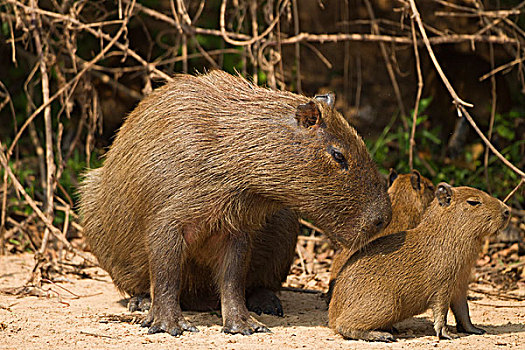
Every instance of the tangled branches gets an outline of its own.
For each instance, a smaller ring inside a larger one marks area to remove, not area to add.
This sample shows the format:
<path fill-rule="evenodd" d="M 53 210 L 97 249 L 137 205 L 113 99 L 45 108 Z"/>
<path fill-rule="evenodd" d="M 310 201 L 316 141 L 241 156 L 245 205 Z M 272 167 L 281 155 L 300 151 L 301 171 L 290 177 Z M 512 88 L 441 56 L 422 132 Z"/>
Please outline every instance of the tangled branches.
<path fill-rule="evenodd" d="M 413 164 L 418 108 L 424 84 L 420 57 L 426 49 L 460 116 L 465 117 L 482 139 L 488 149 L 519 176 L 521 185 L 525 176 L 524 171 L 506 159 L 491 142 L 492 128 L 485 136 L 469 112 L 470 104 L 459 97 L 432 50 L 439 45 L 464 43 L 475 49 L 477 44 L 496 46 L 509 57 L 507 63 L 493 69 L 482 77 L 495 84 L 494 75 L 515 68 L 523 78 L 525 33 L 514 20 L 522 13 L 525 1 L 512 8 L 486 10 L 481 0 L 467 3 L 435 0 L 432 7 L 421 15 L 414 0 L 396 1 L 394 9 L 377 16 L 374 12 L 380 6 L 368 0 L 359 3 L 365 10 L 366 18 L 350 19 L 348 1 L 337 2 L 343 21 L 330 28 L 335 30 L 330 33 L 311 32 L 313 18 L 308 16 L 308 5 L 324 6 L 322 1 L 273 0 L 161 1 L 153 8 L 132 0 L 106 1 L 36 1 L 6 0 L 0 5 L 1 31 L 0 52 L 4 53 L 2 61 L 15 73 L 0 75 L 0 114 L 6 121 L 6 129 L 0 129 L 0 161 L 4 170 L 1 197 L 0 247 L 17 234 L 27 234 L 29 248 L 43 255 L 50 247 L 82 253 L 70 240 L 80 236 L 82 229 L 74 212 L 74 191 L 82 168 L 98 165 L 99 148 L 107 145 L 98 137 L 103 133 L 102 122 L 118 127 L 112 116 L 120 120 L 120 116 L 161 81 L 170 81 L 173 74 L 203 67 L 235 70 L 273 88 L 289 88 L 301 92 L 308 74 L 300 65 L 306 49 L 323 65 L 331 69 L 344 71 L 346 91 L 348 79 L 349 42 L 378 43 L 400 111 L 406 114 L 394 58 L 396 46 L 413 47 L 418 84 L 410 140 L 410 168 Z M 335 67 L 323 53 L 323 43 L 335 43 L 344 57 L 345 68 Z M 23 170 L 32 158 L 37 175 L 26 176 Z M 453 24 L 459 19 L 470 21 L 466 31 L 461 31 L 461 24 Z M 355 104 L 358 108 L 361 85 L 357 83 Z M 494 125 L 495 106 L 490 117 Z M 103 91 L 111 91 L 108 98 Z"/>

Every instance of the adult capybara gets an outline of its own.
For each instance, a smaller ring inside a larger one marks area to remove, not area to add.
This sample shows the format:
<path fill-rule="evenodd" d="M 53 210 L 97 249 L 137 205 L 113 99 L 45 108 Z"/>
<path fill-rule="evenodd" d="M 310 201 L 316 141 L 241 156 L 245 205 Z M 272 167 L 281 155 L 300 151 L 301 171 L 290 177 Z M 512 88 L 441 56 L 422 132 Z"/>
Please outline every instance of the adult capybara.
<path fill-rule="evenodd" d="M 471 324 L 467 302 L 467 290 L 472 268 L 480 252 L 485 237 L 505 227 L 509 223 L 510 209 L 500 201 L 477 189 L 466 187 L 451 188 L 447 183 L 439 183 L 436 192 L 436 197 L 426 211 L 420 224 L 414 229 L 393 234 L 376 239 L 353 255 L 342 268 L 335 282 L 329 310 L 329 326 L 346 338 L 385 341 L 395 340 L 387 330 L 395 323 L 431 308 L 434 316 L 434 329 L 438 337 L 450 339 L 445 325 L 449 306 L 455 316 L 458 331 L 479 334 L 484 331 Z"/>
<path fill-rule="evenodd" d="M 434 198 L 434 187 L 432 182 L 425 177 L 421 176 L 419 172 L 415 170 L 408 174 L 402 174 L 398 175 L 396 171 L 391 169 L 388 178 L 388 192 L 392 206 L 392 218 L 389 224 L 377 235 L 373 239 L 388 235 L 397 232 L 414 228 L 418 225 L 422 218 L 424 212 Z M 334 282 L 341 268 L 356 250 L 346 248 L 342 248 L 334 258 L 330 278 L 330 289 L 327 295 L 328 302 L 332 292 Z"/>
<path fill-rule="evenodd" d="M 85 234 L 93 252 L 120 290 L 133 296 L 151 293 L 152 304 L 144 324 L 150 327 L 149 332 L 168 332 L 174 335 L 198 330 L 183 317 L 179 299 L 185 293 L 198 296 L 199 285 L 187 265 L 208 269 L 219 294 L 225 332 L 248 334 L 267 331 L 266 327 L 250 316 L 245 304 L 245 290 L 248 283 L 253 244 L 281 210 L 289 210 L 309 218 L 344 246 L 359 246 L 388 224 L 392 212 L 384 183 L 362 140 L 335 109 L 333 95 L 318 96 L 312 99 L 292 93 L 265 89 L 219 70 L 201 76 L 179 75 L 171 82 L 149 94 L 129 116 L 119 131 L 102 167 L 88 172 L 81 188 L 81 205 Z"/>

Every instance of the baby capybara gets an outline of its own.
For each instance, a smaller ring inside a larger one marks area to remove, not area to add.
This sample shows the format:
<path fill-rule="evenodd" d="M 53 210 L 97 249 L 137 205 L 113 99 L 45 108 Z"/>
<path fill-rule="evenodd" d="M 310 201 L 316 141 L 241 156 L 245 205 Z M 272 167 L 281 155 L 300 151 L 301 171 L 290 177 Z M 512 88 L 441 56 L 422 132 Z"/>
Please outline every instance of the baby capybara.
<path fill-rule="evenodd" d="M 431 308 L 433 312 L 435 334 L 441 338 L 451 338 L 446 328 L 447 313 L 450 306 L 456 319 L 458 332 L 481 334 L 483 330 L 472 325 L 467 304 L 467 292 L 471 271 L 480 251 L 485 237 L 505 227 L 509 222 L 510 210 L 506 205 L 482 191 L 468 187 L 453 187 L 441 182 L 436 189 L 436 197 L 425 212 L 422 220 L 416 228 L 382 237 L 365 246 L 350 258 L 341 269 L 335 283 L 329 310 L 329 326 L 346 338 L 379 341 L 390 341 L 395 339 L 388 331 L 395 323 Z"/>
<path fill-rule="evenodd" d="M 422 218 L 424 212 L 434 198 L 434 187 L 431 181 L 425 177 L 421 176 L 419 172 L 415 170 L 408 174 L 397 174 L 396 170 L 391 169 L 388 178 L 389 187 L 388 192 L 392 205 L 392 218 L 390 222 L 374 239 L 393 233 L 414 228 L 418 225 Z M 333 288 L 334 281 L 341 268 L 352 255 L 356 251 L 348 248 L 342 248 L 334 258 L 330 278 L 330 289 L 327 296 L 329 302 Z"/>
<path fill-rule="evenodd" d="M 81 205 L 85 234 L 94 254 L 120 290 L 132 296 L 151 294 L 152 304 L 145 322 L 151 333 L 164 331 L 174 335 L 198 330 L 181 315 L 180 296 L 186 294 L 199 296 L 197 279 L 189 265 L 210 272 L 211 280 L 219 294 L 225 332 L 246 334 L 269 331 L 266 327 L 250 316 L 245 303 L 253 246 L 261 234 L 281 210 L 290 210 L 313 221 L 342 246 L 359 247 L 390 221 L 391 209 L 386 187 L 362 140 L 335 109 L 333 94 L 309 98 L 287 92 L 265 89 L 218 70 L 201 76 L 179 75 L 173 81 L 152 92 L 131 113 L 120 129 L 102 167 L 88 172 L 81 188 Z M 271 260 L 266 268 L 274 268 Z"/>

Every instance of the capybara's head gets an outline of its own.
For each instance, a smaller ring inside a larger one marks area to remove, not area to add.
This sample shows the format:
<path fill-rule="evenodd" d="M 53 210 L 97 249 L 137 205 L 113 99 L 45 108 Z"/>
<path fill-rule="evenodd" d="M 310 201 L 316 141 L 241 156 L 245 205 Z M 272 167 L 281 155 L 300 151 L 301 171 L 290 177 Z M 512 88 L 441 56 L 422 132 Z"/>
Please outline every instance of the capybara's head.
<path fill-rule="evenodd" d="M 381 176 L 362 139 L 334 107 L 334 94 L 329 94 L 316 97 L 298 106 L 295 113 L 295 123 L 291 123 L 293 138 L 290 147 L 283 148 L 282 156 L 287 157 L 287 176 L 283 180 L 290 186 L 297 186 L 296 190 L 302 193 L 299 203 L 290 203 L 326 231 L 328 235 L 344 246 L 357 249 L 387 225 L 391 218 L 391 206 L 385 179 Z"/>
<path fill-rule="evenodd" d="M 478 189 L 467 187 L 452 187 L 448 184 L 443 182 L 438 185 L 435 193 L 436 199 L 434 200 L 425 217 L 431 216 L 433 220 L 438 222 L 446 227 L 455 234 L 461 234 L 463 238 L 470 239 L 480 239 L 488 235 L 493 234 L 506 227 L 510 219 L 510 208 L 499 200 Z"/>
<path fill-rule="evenodd" d="M 417 226 L 421 220 L 423 213 L 435 197 L 434 193 L 435 189 L 431 181 L 415 170 L 408 174 L 399 174 L 393 169 L 391 169 L 388 178 L 388 193 L 391 199 L 393 212 L 391 221 L 389 226 L 383 231 L 382 235 L 384 235 L 412 228 Z"/>

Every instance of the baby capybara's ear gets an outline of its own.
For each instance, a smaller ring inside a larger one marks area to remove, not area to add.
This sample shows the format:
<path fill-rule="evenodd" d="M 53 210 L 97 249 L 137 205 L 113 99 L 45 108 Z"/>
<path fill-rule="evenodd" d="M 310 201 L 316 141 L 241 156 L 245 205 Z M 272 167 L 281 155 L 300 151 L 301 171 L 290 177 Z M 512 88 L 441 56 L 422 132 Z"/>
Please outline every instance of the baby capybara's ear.
<path fill-rule="evenodd" d="M 398 175 L 395 169 L 391 168 L 390 167 L 390 171 L 388 177 L 388 187 L 391 187 L 393 183 L 398 176 Z"/>
<path fill-rule="evenodd" d="M 318 108 L 316 104 L 312 101 L 308 102 L 309 103 L 299 105 L 296 110 L 295 117 L 299 125 L 305 127 L 305 128 L 317 126 L 321 125 L 322 122 L 321 117 L 321 113 Z"/>
<path fill-rule="evenodd" d="M 442 183 L 439 183 L 435 194 L 438 201 L 441 206 L 449 206 L 451 202 L 452 196 L 452 187 L 448 184 L 444 182 L 440 182 Z"/>
<path fill-rule="evenodd" d="M 335 105 L 335 94 L 331 92 L 326 94 L 321 95 L 317 95 L 313 98 L 320 102 L 326 103 L 330 108 L 333 108 Z"/>
<path fill-rule="evenodd" d="M 421 190 L 421 177 L 420 173 L 416 170 L 413 170 L 410 178 L 411 184 L 414 190 L 418 191 Z"/>

